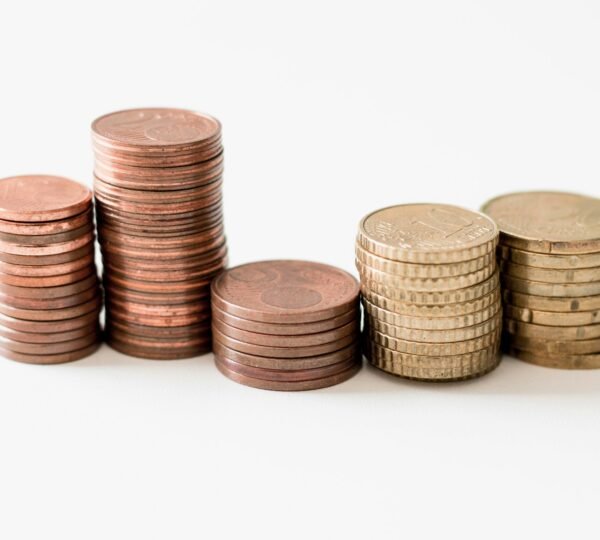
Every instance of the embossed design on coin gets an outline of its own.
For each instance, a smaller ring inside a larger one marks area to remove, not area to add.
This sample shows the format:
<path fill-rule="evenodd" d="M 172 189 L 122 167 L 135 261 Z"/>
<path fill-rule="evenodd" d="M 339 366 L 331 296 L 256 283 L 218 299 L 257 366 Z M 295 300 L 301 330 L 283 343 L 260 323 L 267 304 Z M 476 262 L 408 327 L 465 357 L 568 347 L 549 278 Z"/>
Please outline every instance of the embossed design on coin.
<path fill-rule="evenodd" d="M 277 287 L 263 292 L 260 299 L 266 304 L 276 307 L 287 309 L 298 309 L 307 308 L 316 305 L 322 301 L 322 295 L 317 291 L 304 287 Z"/>

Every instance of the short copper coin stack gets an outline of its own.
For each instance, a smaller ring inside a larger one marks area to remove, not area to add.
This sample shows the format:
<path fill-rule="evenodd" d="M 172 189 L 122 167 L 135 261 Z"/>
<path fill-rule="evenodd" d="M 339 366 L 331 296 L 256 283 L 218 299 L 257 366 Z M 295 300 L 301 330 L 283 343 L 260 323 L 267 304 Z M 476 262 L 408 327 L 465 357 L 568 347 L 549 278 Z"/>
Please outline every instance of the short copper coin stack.
<path fill-rule="evenodd" d="M 221 127 L 218 121 L 206 115 L 177 109 L 136 109 L 109 114 L 96 120 L 92 126 L 95 157 L 95 191 L 99 236 L 103 258 L 106 295 L 106 334 L 109 345 L 125 354 L 152 359 L 173 359 L 194 356 L 209 351 L 211 347 L 210 320 L 210 282 L 227 264 L 227 250 L 223 224 L 222 201 L 223 148 L 221 142 Z"/>
<path fill-rule="evenodd" d="M 491 219 L 479 213 L 447 205 L 429 204 L 410 204 L 386 208 L 369 214 L 361 221 L 356 244 L 356 264 L 361 277 L 362 300 L 365 313 L 364 350 L 371 363 L 384 371 L 407 378 L 428 381 L 450 381 L 472 378 L 490 372 L 500 361 L 501 304 L 498 273 L 496 268 L 495 249 L 498 239 L 498 229 Z"/>
<path fill-rule="evenodd" d="M 352 276 L 341 270 L 324 264 L 302 261 L 283 260 L 251 263 L 228 270 L 215 279 L 212 286 L 213 332 L 213 348 L 217 367 L 224 375 L 241 384 L 263 389 L 288 391 L 317 389 L 338 384 L 352 377 L 360 368 L 358 283 Z"/>
<path fill-rule="evenodd" d="M 102 308 L 102 297 L 94 259 L 94 228 L 91 190 L 78 183 L 61 177 L 35 175 L 0 179 L 0 355 L 11 359 L 32 364 L 54 364 L 80 359 L 95 351 L 100 341 L 99 315 Z"/>
<path fill-rule="evenodd" d="M 496 221 L 500 229 L 500 245 L 498 251 L 500 261 L 504 303 L 504 331 L 503 342 L 506 351 L 525 361 L 544 366 L 567 369 L 600 368 L 600 199 L 562 192 L 524 192 L 510 194 L 493 199 L 484 205 L 483 210 Z"/>

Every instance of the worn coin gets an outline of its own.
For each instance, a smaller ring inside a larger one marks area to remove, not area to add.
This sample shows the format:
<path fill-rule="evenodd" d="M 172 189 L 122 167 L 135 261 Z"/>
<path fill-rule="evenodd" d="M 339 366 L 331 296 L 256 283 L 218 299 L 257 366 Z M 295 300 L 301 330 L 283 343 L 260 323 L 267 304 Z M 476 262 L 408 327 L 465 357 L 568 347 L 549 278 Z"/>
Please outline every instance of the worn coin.
<path fill-rule="evenodd" d="M 183 348 L 173 348 L 167 345 L 158 348 L 145 345 L 133 345 L 117 339 L 113 336 L 109 335 L 106 340 L 110 347 L 126 355 L 145 359 L 164 360 L 173 360 L 189 358 L 203 355 L 211 351 L 210 338 L 200 344 Z"/>
<path fill-rule="evenodd" d="M 66 332 L 83 327 L 90 326 L 94 327 L 97 323 L 98 315 L 98 311 L 96 310 L 75 318 L 53 321 L 31 321 L 23 320 L 8 316 L 0 313 L 0 324 L 8 328 L 22 332 L 30 332 L 49 333 Z"/>
<path fill-rule="evenodd" d="M 94 264 L 94 258 L 92 253 L 90 253 L 74 261 L 53 265 L 22 265 L 7 263 L 0 261 L 0 273 L 16 276 L 31 277 L 43 277 L 69 274 L 86 267 Z"/>
<path fill-rule="evenodd" d="M 521 350 L 528 351 L 542 355 L 548 353 L 555 355 L 572 355 L 595 354 L 600 353 L 600 338 L 587 340 L 566 340 L 562 341 L 558 340 L 527 337 L 521 335 L 517 335 L 505 333 L 503 340 L 507 346 Z"/>
<path fill-rule="evenodd" d="M 77 215 L 60 220 L 55 220 L 47 222 L 20 222 L 0 220 L 0 232 L 8 234 L 21 235 L 51 235 L 63 233 L 77 229 L 89 223 L 93 222 L 93 212 L 90 201 L 88 209 Z"/>
<path fill-rule="evenodd" d="M 505 318 L 504 325 L 505 331 L 511 334 L 541 339 L 560 340 L 587 340 L 600 338 L 600 324 L 583 325 L 573 326 L 553 326 L 536 324 Z"/>
<path fill-rule="evenodd" d="M 7 316 L 28 321 L 49 321 L 70 319 L 82 316 L 92 311 L 99 312 L 102 304 L 102 297 L 99 295 L 93 299 L 78 305 L 71 307 L 59 309 L 28 309 L 16 308 L 7 304 L 0 303 L 0 313 Z"/>
<path fill-rule="evenodd" d="M 93 241 L 94 239 L 94 233 L 90 230 L 89 232 L 73 240 L 61 243 L 42 245 L 31 245 L 15 244 L 8 242 L 0 242 L 0 250 L 5 254 L 13 255 L 36 256 L 56 255 L 76 250 Z"/>
<path fill-rule="evenodd" d="M 39 300 L 41 299 L 45 300 L 61 298 L 77 294 L 86 290 L 93 286 L 97 286 L 98 282 L 98 278 L 94 273 L 78 282 L 60 286 L 52 287 L 23 287 L 8 285 L 1 285 L 1 291 L 4 296 L 33 299 Z"/>
<path fill-rule="evenodd" d="M 537 354 L 533 352 L 512 348 L 507 352 L 511 355 L 519 359 L 536 365 L 561 369 L 600 369 L 600 354 L 576 355 L 570 355 L 562 354 L 558 355 L 542 354 Z"/>
<path fill-rule="evenodd" d="M 44 355 L 63 354 L 82 349 L 98 342 L 99 340 L 99 332 L 95 329 L 85 336 L 73 340 L 50 343 L 27 343 L 16 341 L 0 336 L 0 349 L 4 349 L 20 353 L 32 355 Z"/>
<path fill-rule="evenodd" d="M 539 296 L 558 297 L 582 297 L 600 295 L 600 281 L 583 283 L 574 283 L 564 284 L 548 283 L 523 279 L 504 274 L 502 277 L 502 282 L 505 287 L 512 291 Z"/>
<path fill-rule="evenodd" d="M 69 362 L 82 359 L 94 353 L 100 347 L 100 342 L 99 341 L 79 350 L 64 353 L 54 354 L 42 354 L 36 355 L 28 354 L 12 351 L 8 349 L 0 347 L 0 354 L 9 359 L 21 362 L 33 364 L 56 364 Z"/>
<path fill-rule="evenodd" d="M 73 330 L 54 333 L 20 332 L 0 325 L 0 336 L 13 341 L 31 344 L 35 343 L 44 344 L 52 344 L 82 338 L 94 332 L 101 336 L 100 325 L 93 326 L 93 325 L 86 326 Z"/>
<path fill-rule="evenodd" d="M 84 268 L 65 274 L 50 276 L 22 276 L 0 273 L 0 291 L 4 292 L 4 286 L 9 285 L 23 287 L 50 287 L 61 286 L 77 282 L 87 277 L 96 273 L 96 266 L 92 264 Z"/>
<path fill-rule="evenodd" d="M 502 245 L 498 250 L 502 259 L 519 264 L 541 268 L 561 270 L 565 270 L 585 268 L 592 268 L 600 266 L 600 252 L 592 253 L 565 255 L 555 255 L 543 254 L 525 251 L 508 246 Z"/>
<path fill-rule="evenodd" d="M 501 271 L 507 275 L 522 279 L 553 284 L 587 283 L 590 282 L 600 282 L 600 266 L 593 268 L 588 268 L 561 270 L 532 267 L 519 264 L 508 261 L 502 260 L 500 265 Z"/>
<path fill-rule="evenodd" d="M 94 243 L 93 240 L 77 249 L 70 251 L 53 255 L 18 255 L 5 253 L 0 250 L 0 261 L 6 263 L 19 265 L 36 266 L 42 266 L 69 263 L 80 259 L 80 258 L 94 253 Z"/>
<path fill-rule="evenodd" d="M 50 244 L 55 244 L 68 242 L 79 238 L 93 231 L 93 223 L 91 221 L 76 229 L 60 233 L 45 235 L 33 235 L 4 233 L 0 233 L 0 249 L 4 249 L 4 245 L 15 244 L 23 246 L 46 246 Z"/>
<path fill-rule="evenodd" d="M 549 297 L 532 295 L 524 293 L 520 293 L 507 289 L 503 290 L 503 299 L 507 304 L 511 304 L 517 307 L 541 310 L 542 311 L 549 311 L 561 313 L 568 312 L 591 311 L 600 309 L 600 295 L 584 297 Z"/>
<path fill-rule="evenodd" d="M 546 311 L 540 311 L 528 308 L 522 308 L 509 305 L 504 305 L 504 312 L 507 317 L 513 319 L 531 323 L 552 326 L 569 326 L 586 325 L 600 323 L 600 310 L 561 313 Z"/>
<path fill-rule="evenodd" d="M 102 293 L 96 281 L 92 286 L 85 290 L 75 294 L 62 297 L 52 298 L 24 298 L 7 295 L 0 293 L 0 303 L 16 308 L 22 309 L 43 310 L 50 310 L 67 308 L 84 303 L 101 294 Z"/>

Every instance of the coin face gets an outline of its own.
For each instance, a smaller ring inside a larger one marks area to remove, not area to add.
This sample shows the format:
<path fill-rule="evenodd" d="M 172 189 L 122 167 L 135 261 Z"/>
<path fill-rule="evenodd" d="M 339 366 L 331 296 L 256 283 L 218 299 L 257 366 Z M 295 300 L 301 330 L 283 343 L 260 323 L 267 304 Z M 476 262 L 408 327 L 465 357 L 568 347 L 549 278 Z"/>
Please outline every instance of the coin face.
<path fill-rule="evenodd" d="M 495 220 L 501 231 L 507 237 L 502 241 L 511 247 L 542 253 L 574 254 L 600 251 L 600 199 L 570 193 L 554 192 L 524 192 L 509 194 L 493 199 L 484 205 L 483 211 Z"/>
<path fill-rule="evenodd" d="M 9 221 L 38 222 L 61 220 L 81 213 L 91 204 L 92 192 L 86 187 L 76 182 L 62 177 L 39 175 L 10 177 L 0 180 L 0 219 Z"/>
<path fill-rule="evenodd" d="M 432 204 L 411 204 L 390 207 L 376 211 L 366 216 L 359 225 L 358 244 L 375 255 L 399 261 L 427 263 L 447 263 L 464 261 L 482 256 L 492 251 L 497 242 L 498 230 L 494 222 L 482 214 L 450 205 Z"/>

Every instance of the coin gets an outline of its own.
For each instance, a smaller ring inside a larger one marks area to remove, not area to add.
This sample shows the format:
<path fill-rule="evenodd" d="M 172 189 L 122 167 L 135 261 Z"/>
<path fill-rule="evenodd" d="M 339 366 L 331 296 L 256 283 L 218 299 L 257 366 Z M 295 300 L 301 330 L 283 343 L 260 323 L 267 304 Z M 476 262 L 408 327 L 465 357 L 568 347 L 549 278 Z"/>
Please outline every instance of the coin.
<path fill-rule="evenodd" d="M 62 275 L 72 273 L 93 264 L 94 260 L 93 254 L 90 253 L 77 260 L 60 264 L 52 265 L 22 265 L 7 263 L 0 261 L 0 273 L 16 276 L 29 277 L 42 277 Z"/>
<path fill-rule="evenodd" d="M 210 279 L 202 281 L 192 280 L 188 281 L 168 282 L 155 282 L 132 279 L 119 276 L 114 273 L 105 273 L 103 279 L 110 286 L 114 285 L 134 291 L 144 293 L 158 293 L 162 294 L 167 293 L 179 294 L 196 293 L 205 293 L 210 287 Z"/>
<path fill-rule="evenodd" d="M 118 330 L 132 336 L 164 340 L 163 342 L 168 349 L 168 341 L 176 339 L 180 340 L 194 338 L 211 335 L 210 321 L 203 321 L 197 324 L 178 327 L 165 327 L 147 326 L 128 322 L 119 319 L 118 313 L 115 313 L 106 324 L 106 330 L 108 334 L 114 330 Z"/>
<path fill-rule="evenodd" d="M 86 224 L 76 229 L 71 230 L 54 234 L 42 235 L 28 235 L 24 234 L 0 233 L 0 249 L 15 244 L 28 247 L 37 246 L 45 246 L 51 244 L 68 242 L 79 238 L 93 231 L 93 222 L 91 221 Z"/>
<path fill-rule="evenodd" d="M 93 298 L 102 294 L 97 282 L 85 290 L 74 294 L 55 298 L 24 298 L 7 295 L 0 293 L 0 303 L 19 309 L 50 310 L 67 308 L 81 304 Z"/>
<path fill-rule="evenodd" d="M 28 321 L 48 321 L 69 319 L 81 316 L 93 311 L 97 312 L 101 309 L 102 301 L 102 297 L 98 295 L 91 300 L 75 306 L 59 309 L 28 309 L 16 308 L 10 305 L 0 303 L 0 313 L 11 317 Z"/>
<path fill-rule="evenodd" d="M 0 291 L 3 291 L 5 285 L 10 285 L 22 287 L 48 287 L 61 286 L 77 282 L 91 275 L 95 275 L 96 271 L 95 265 L 88 265 L 88 266 L 70 273 L 52 276 L 17 276 L 9 274 L 0 273 Z"/>
<path fill-rule="evenodd" d="M 503 293 L 504 301 L 517 307 L 535 309 L 543 311 L 562 312 L 591 311 L 600 309 L 600 295 L 584 297 L 548 297 L 532 295 L 524 293 L 520 293 L 507 289 Z"/>
<path fill-rule="evenodd" d="M 507 346 L 541 355 L 548 353 L 555 355 L 563 354 L 574 355 L 595 354 L 600 353 L 600 339 L 562 341 L 550 339 L 541 339 L 506 333 L 503 339 Z"/>
<path fill-rule="evenodd" d="M 513 334 L 540 339 L 563 340 L 587 340 L 600 338 L 600 324 L 568 326 L 552 326 L 529 323 L 508 318 L 505 318 L 505 331 L 511 334 Z"/>
<path fill-rule="evenodd" d="M 54 255 L 76 250 L 93 241 L 94 239 L 94 233 L 90 231 L 77 239 L 61 243 L 33 246 L 0 242 L 0 251 L 6 254 L 13 255 L 38 256 Z"/>
<path fill-rule="evenodd" d="M 75 318 L 53 321 L 30 321 L 13 318 L 0 313 L 0 325 L 4 326 L 8 328 L 22 332 L 57 333 L 62 332 L 66 332 L 80 328 L 90 326 L 94 327 L 97 323 L 99 312 L 96 310 Z"/>
<path fill-rule="evenodd" d="M 106 287 L 107 291 L 107 295 L 118 299 L 154 305 L 173 305 L 184 304 L 208 298 L 211 294 L 208 286 L 199 292 L 195 293 L 185 293 L 175 294 L 169 293 L 165 294 L 155 293 L 147 293 L 130 290 L 115 286 L 111 285 Z"/>
<path fill-rule="evenodd" d="M 16 341 L 0 336 L 0 350 L 4 349 L 20 353 L 31 355 L 46 355 L 63 354 L 82 349 L 98 342 L 99 340 L 99 332 L 96 330 L 83 337 L 72 340 L 53 343 L 37 343 L 35 344 Z"/>
<path fill-rule="evenodd" d="M 560 270 L 532 267 L 519 264 L 503 260 L 501 264 L 501 269 L 506 275 L 522 279 L 553 284 L 566 284 L 596 282 L 600 282 L 600 266 L 593 268 L 588 268 Z"/>
<path fill-rule="evenodd" d="M 508 353 L 523 361 L 541 366 L 563 369 L 596 369 L 600 368 L 600 354 L 578 355 L 571 355 L 561 354 L 556 356 L 545 354 L 541 355 L 531 352 L 511 348 Z"/>
<path fill-rule="evenodd" d="M 518 264 L 547 269 L 565 270 L 587 268 L 592 268 L 600 266 L 600 252 L 596 253 L 588 253 L 577 255 L 551 255 L 529 252 L 503 245 L 499 247 L 499 254 L 504 259 Z"/>
<path fill-rule="evenodd" d="M 0 336 L 15 341 L 26 343 L 53 344 L 65 341 L 70 341 L 84 337 L 94 332 L 101 336 L 100 325 L 92 326 L 86 326 L 73 330 L 54 333 L 44 333 L 20 332 L 0 325 Z"/>
<path fill-rule="evenodd" d="M 56 364 L 69 362 L 82 359 L 94 353 L 100 347 L 100 342 L 96 342 L 80 350 L 56 354 L 48 354 L 32 355 L 13 351 L 0 347 L 0 354 L 9 359 L 21 362 L 33 364 Z"/>
<path fill-rule="evenodd" d="M 55 220 L 47 222 L 22 222 L 8 221 L 0 219 L 0 232 L 8 234 L 21 235 L 50 235 L 62 233 L 79 228 L 93 221 L 93 212 L 91 208 L 91 200 L 90 207 L 78 215 L 60 220 Z"/>
<path fill-rule="evenodd" d="M 600 281 L 595 282 L 562 284 L 548 283 L 517 278 L 509 275 L 502 275 L 502 282 L 506 288 L 512 291 L 539 296 L 560 297 L 582 297 L 600 295 Z"/>
<path fill-rule="evenodd" d="M 588 325 L 596 323 L 600 323 L 600 311 L 583 311 L 564 313 L 559 313 L 546 311 L 542 311 L 526 308 L 521 308 L 509 305 L 505 305 L 504 309 L 507 317 L 525 322 L 550 326 L 567 326 Z"/>
<path fill-rule="evenodd" d="M 209 338 L 206 343 L 184 348 L 175 349 L 164 345 L 160 348 L 150 347 L 139 345 L 133 345 L 121 341 L 111 336 L 107 336 L 107 344 L 117 351 L 127 355 L 146 359 L 163 360 L 173 360 L 189 358 L 203 355 L 211 351 L 210 342 Z"/>
<path fill-rule="evenodd" d="M 40 266 L 62 264 L 75 261 L 85 256 L 94 254 L 94 241 L 90 242 L 75 250 L 53 255 L 17 255 L 5 253 L 0 250 L 0 261 L 5 263 L 30 266 Z"/>
<path fill-rule="evenodd" d="M 595 252 L 600 252 L 600 199 L 570 193 L 552 192 L 525 192 L 504 195 L 487 202 L 482 210 L 495 220 L 502 232 L 501 244 L 530 252 L 553 254 L 577 254 Z"/>
<path fill-rule="evenodd" d="M 93 274 L 78 282 L 60 286 L 52 287 L 23 287 L 8 285 L 2 285 L 1 290 L 2 294 L 6 296 L 39 300 L 42 299 L 54 299 L 61 298 L 77 294 L 90 288 L 90 287 L 99 285 L 97 275 Z"/>

